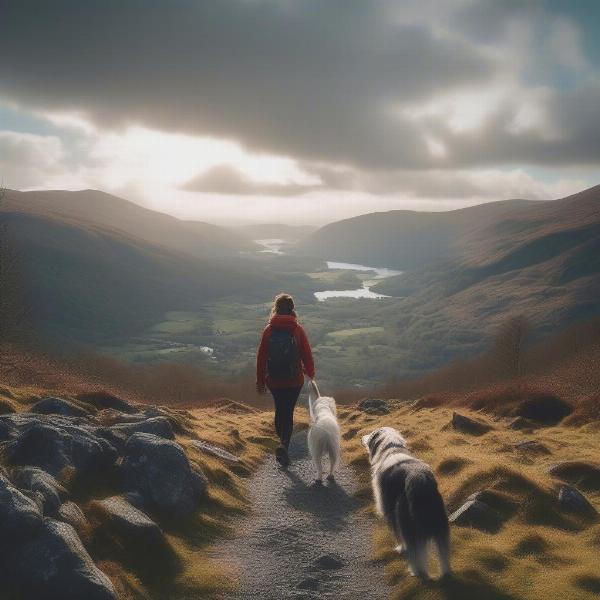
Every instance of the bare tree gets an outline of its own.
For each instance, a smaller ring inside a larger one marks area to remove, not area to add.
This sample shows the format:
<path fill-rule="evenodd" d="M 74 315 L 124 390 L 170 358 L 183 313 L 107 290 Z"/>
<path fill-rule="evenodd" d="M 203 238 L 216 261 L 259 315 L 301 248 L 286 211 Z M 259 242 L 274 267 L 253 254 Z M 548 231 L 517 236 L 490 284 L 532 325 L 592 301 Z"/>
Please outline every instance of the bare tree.
<path fill-rule="evenodd" d="M 499 327 L 493 342 L 489 353 L 489 357 L 498 373 L 502 377 L 518 377 L 524 374 L 525 370 L 525 350 L 527 339 L 530 329 L 529 323 L 525 316 L 521 315 L 517 315 L 510 318 Z"/>

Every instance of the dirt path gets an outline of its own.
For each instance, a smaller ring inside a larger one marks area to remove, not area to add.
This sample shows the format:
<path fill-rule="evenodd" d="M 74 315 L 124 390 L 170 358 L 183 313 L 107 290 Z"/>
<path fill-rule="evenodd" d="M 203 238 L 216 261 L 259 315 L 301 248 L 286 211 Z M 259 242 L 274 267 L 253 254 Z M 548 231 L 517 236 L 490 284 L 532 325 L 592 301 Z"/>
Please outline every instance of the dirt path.
<path fill-rule="evenodd" d="M 250 493 L 254 511 L 240 526 L 234 538 L 223 542 L 215 551 L 218 559 L 227 563 L 238 575 L 238 590 L 222 598 L 241 600 L 259 599 L 268 600 L 327 598 L 339 600 L 373 599 L 387 599 L 389 590 L 383 580 L 383 567 L 370 562 L 372 523 L 367 517 L 357 514 L 357 502 L 353 497 L 355 487 L 352 470 L 342 464 L 335 482 L 326 482 L 323 486 L 314 485 L 314 470 L 306 447 L 306 431 L 293 436 L 290 454 L 293 462 L 287 471 L 280 468 L 272 456 L 268 458 L 250 482 Z"/>

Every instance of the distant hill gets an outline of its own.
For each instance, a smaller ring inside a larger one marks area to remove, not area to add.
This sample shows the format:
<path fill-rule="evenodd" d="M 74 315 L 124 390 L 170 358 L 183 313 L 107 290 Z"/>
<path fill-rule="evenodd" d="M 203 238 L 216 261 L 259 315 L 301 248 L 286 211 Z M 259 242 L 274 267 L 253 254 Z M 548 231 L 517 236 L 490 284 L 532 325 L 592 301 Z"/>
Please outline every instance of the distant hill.
<path fill-rule="evenodd" d="M 520 200 L 510 200 L 445 212 L 421 212 L 398 210 L 381 213 L 372 213 L 328 224 L 300 240 L 293 251 L 297 253 L 332 260 L 395 268 L 403 270 L 414 269 L 441 258 L 456 256 L 460 253 L 460 238 L 473 229 L 491 222 L 516 209 L 539 204 L 535 202 Z"/>
<path fill-rule="evenodd" d="M 243 236 L 224 228 L 198 221 L 184 221 L 168 215 L 145 208 L 121 198 L 96 190 L 69 191 L 59 190 L 25 192 L 8 191 L 3 203 L 7 209 L 45 217 L 56 216 L 65 221 L 84 222 L 123 233 L 166 248 L 200 257 L 237 255 L 240 251 L 256 250 L 256 245 Z"/>
<path fill-rule="evenodd" d="M 8 236 L 20 275 L 18 295 L 26 303 L 29 320 L 39 334 L 53 340 L 88 342 L 135 334 L 154 323 L 168 310 L 197 310 L 206 302 L 220 297 L 243 292 L 245 296 L 266 300 L 279 289 L 275 278 L 252 267 L 250 263 L 236 266 L 232 259 L 209 256 L 203 259 L 137 238 L 114 228 L 103 227 L 85 220 L 78 221 L 74 216 L 11 209 L 4 205 L 0 210 L 0 221 Z"/>
<path fill-rule="evenodd" d="M 275 239 L 298 240 L 314 232 L 317 228 L 316 226 L 304 225 L 292 225 L 273 223 L 267 223 L 263 224 L 259 224 L 243 225 L 233 228 L 233 232 L 238 232 L 250 240 L 263 239 Z"/>

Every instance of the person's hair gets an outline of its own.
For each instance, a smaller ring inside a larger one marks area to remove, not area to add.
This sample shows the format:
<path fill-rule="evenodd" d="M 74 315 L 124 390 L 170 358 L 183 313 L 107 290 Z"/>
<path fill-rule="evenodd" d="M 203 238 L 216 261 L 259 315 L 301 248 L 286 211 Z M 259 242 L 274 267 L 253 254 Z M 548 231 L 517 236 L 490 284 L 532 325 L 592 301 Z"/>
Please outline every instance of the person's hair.
<path fill-rule="evenodd" d="M 291 295 L 285 293 L 281 293 L 276 296 L 274 300 L 270 315 L 270 317 L 277 315 L 291 315 L 296 316 L 294 301 Z"/>

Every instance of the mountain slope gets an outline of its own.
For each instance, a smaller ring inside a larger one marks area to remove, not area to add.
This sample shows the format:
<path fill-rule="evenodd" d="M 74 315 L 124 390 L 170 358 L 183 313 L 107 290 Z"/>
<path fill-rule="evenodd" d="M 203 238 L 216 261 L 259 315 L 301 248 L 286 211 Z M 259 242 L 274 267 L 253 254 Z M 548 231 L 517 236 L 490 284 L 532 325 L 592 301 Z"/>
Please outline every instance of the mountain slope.
<path fill-rule="evenodd" d="M 190 254 L 197 257 L 237 255 L 241 251 L 251 250 L 257 248 L 251 241 L 226 229 L 206 223 L 195 221 L 184 221 L 162 213 L 150 210 L 118 197 L 96 190 L 68 191 L 56 190 L 26 192 L 9 191 L 3 205 L 12 210 L 42 216 L 57 216 L 64 220 L 73 220 L 78 223 L 83 222 L 125 233 L 156 245 L 161 245 L 169 249 Z"/>
<path fill-rule="evenodd" d="M 114 230 L 53 215 L 44 216 L 4 210 L 0 217 L 8 231 L 21 274 L 22 287 L 19 291 L 26 302 L 30 319 L 38 331 L 55 340 L 93 341 L 102 338 L 131 335 L 151 325 L 168 310 L 195 310 L 208 300 L 241 292 L 265 299 L 276 290 L 277 282 L 248 265 L 235 268 L 230 261 L 213 258 L 201 259 L 135 238 Z"/>
<path fill-rule="evenodd" d="M 295 247 L 296 253 L 333 260 L 396 268 L 404 270 L 417 268 L 440 258 L 458 256 L 460 252 L 459 239 L 474 228 L 484 225 L 516 209 L 539 204 L 521 200 L 510 200 L 446 212 L 393 211 L 363 215 L 329 224 L 301 240 Z"/>

